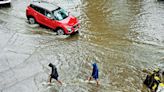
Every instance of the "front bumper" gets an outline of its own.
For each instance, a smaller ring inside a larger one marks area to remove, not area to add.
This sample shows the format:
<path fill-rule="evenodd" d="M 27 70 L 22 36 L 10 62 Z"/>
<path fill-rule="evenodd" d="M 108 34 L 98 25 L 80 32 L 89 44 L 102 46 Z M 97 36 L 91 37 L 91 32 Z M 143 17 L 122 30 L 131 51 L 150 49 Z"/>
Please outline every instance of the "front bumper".
<path fill-rule="evenodd" d="M 68 31 L 64 32 L 69 35 L 70 34 L 74 33 L 78 31 L 80 27 L 80 24 L 78 23 L 79 24 L 75 24 L 72 28 L 68 29 L 70 30 L 66 29 Z"/>
<path fill-rule="evenodd" d="M 75 32 L 77 32 L 80 27 L 80 24 L 79 23 L 75 25 L 72 27 L 72 33 Z"/>
<path fill-rule="evenodd" d="M 8 0 L 4 1 L 0 1 L 0 4 L 4 4 L 11 3 L 11 0 Z"/>

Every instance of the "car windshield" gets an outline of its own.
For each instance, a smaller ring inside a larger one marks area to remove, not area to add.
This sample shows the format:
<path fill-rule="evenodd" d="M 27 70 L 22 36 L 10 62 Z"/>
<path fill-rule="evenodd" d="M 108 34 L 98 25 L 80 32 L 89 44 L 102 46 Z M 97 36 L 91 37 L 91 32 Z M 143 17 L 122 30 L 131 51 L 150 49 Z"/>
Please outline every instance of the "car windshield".
<path fill-rule="evenodd" d="M 64 19 L 68 17 L 68 12 L 67 12 L 63 9 L 62 8 L 58 8 L 57 10 L 52 11 L 52 13 L 54 17 L 54 19 L 59 20 L 59 21 Z"/>

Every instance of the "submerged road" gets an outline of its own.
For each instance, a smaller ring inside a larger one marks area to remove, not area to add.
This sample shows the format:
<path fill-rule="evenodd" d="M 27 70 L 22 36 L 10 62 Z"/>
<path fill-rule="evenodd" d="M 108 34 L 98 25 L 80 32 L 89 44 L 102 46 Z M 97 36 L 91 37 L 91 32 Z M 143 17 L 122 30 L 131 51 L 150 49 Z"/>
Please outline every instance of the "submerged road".
<path fill-rule="evenodd" d="M 164 2 L 153 0 L 97 0 L 99 1 L 91 0 L 51 0 L 53 3 L 58 5 L 69 11 L 80 20 L 81 26 L 79 34 L 68 36 L 58 36 L 50 29 L 42 27 L 38 25 L 31 25 L 27 23 L 25 12 L 28 2 L 27 0 L 12 0 L 11 6 L 0 6 L 0 92 L 149 92 L 142 84 L 146 74 L 141 71 L 144 69 L 164 68 L 164 6 Z M 43 85 L 48 79 L 48 75 L 50 72 L 48 65 L 50 62 L 56 65 L 59 73 L 59 79 L 67 85 L 60 86 L 56 81 L 54 86 L 49 86 Z M 94 84 L 88 84 L 84 82 L 91 73 L 92 69 L 91 68 L 92 60 L 95 60 L 99 67 L 100 75 L 99 77 L 100 81 L 100 86 L 98 87 Z"/>

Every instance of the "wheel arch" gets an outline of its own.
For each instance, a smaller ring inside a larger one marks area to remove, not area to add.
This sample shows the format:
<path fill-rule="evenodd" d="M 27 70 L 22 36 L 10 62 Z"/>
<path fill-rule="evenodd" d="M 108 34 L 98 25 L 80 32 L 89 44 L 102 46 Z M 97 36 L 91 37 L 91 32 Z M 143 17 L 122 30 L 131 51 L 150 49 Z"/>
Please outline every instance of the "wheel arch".
<path fill-rule="evenodd" d="M 57 30 L 62 29 L 64 33 L 65 34 L 66 34 L 65 30 L 61 27 L 59 26 L 55 28 L 54 31 L 57 32 Z"/>
<path fill-rule="evenodd" d="M 34 18 L 36 23 L 38 23 L 37 19 L 33 16 L 32 15 L 28 15 L 27 18 L 29 21 L 29 18 Z"/>
<path fill-rule="evenodd" d="M 55 28 L 54 31 L 58 31 L 56 30 L 61 29 L 65 32 L 63 28 L 58 26 L 58 27 Z"/>
<path fill-rule="evenodd" d="M 36 18 L 34 16 L 28 15 L 27 18 L 28 19 L 32 17 L 32 18 Z"/>

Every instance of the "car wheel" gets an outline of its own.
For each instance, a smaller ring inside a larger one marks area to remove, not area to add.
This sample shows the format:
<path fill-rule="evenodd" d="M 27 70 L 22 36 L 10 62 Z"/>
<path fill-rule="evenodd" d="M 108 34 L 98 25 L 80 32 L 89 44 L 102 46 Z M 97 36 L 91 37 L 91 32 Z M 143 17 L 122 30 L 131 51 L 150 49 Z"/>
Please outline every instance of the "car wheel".
<path fill-rule="evenodd" d="M 57 29 L 57 35 L 64 35 L 65 34 L 63 29 Z"/>
<path fill-rule="evenodd" d="M 35 24 L 36 23 L 35 18 L 31 17 L 28 19 L 28 22 L 31 24 Z"/>

